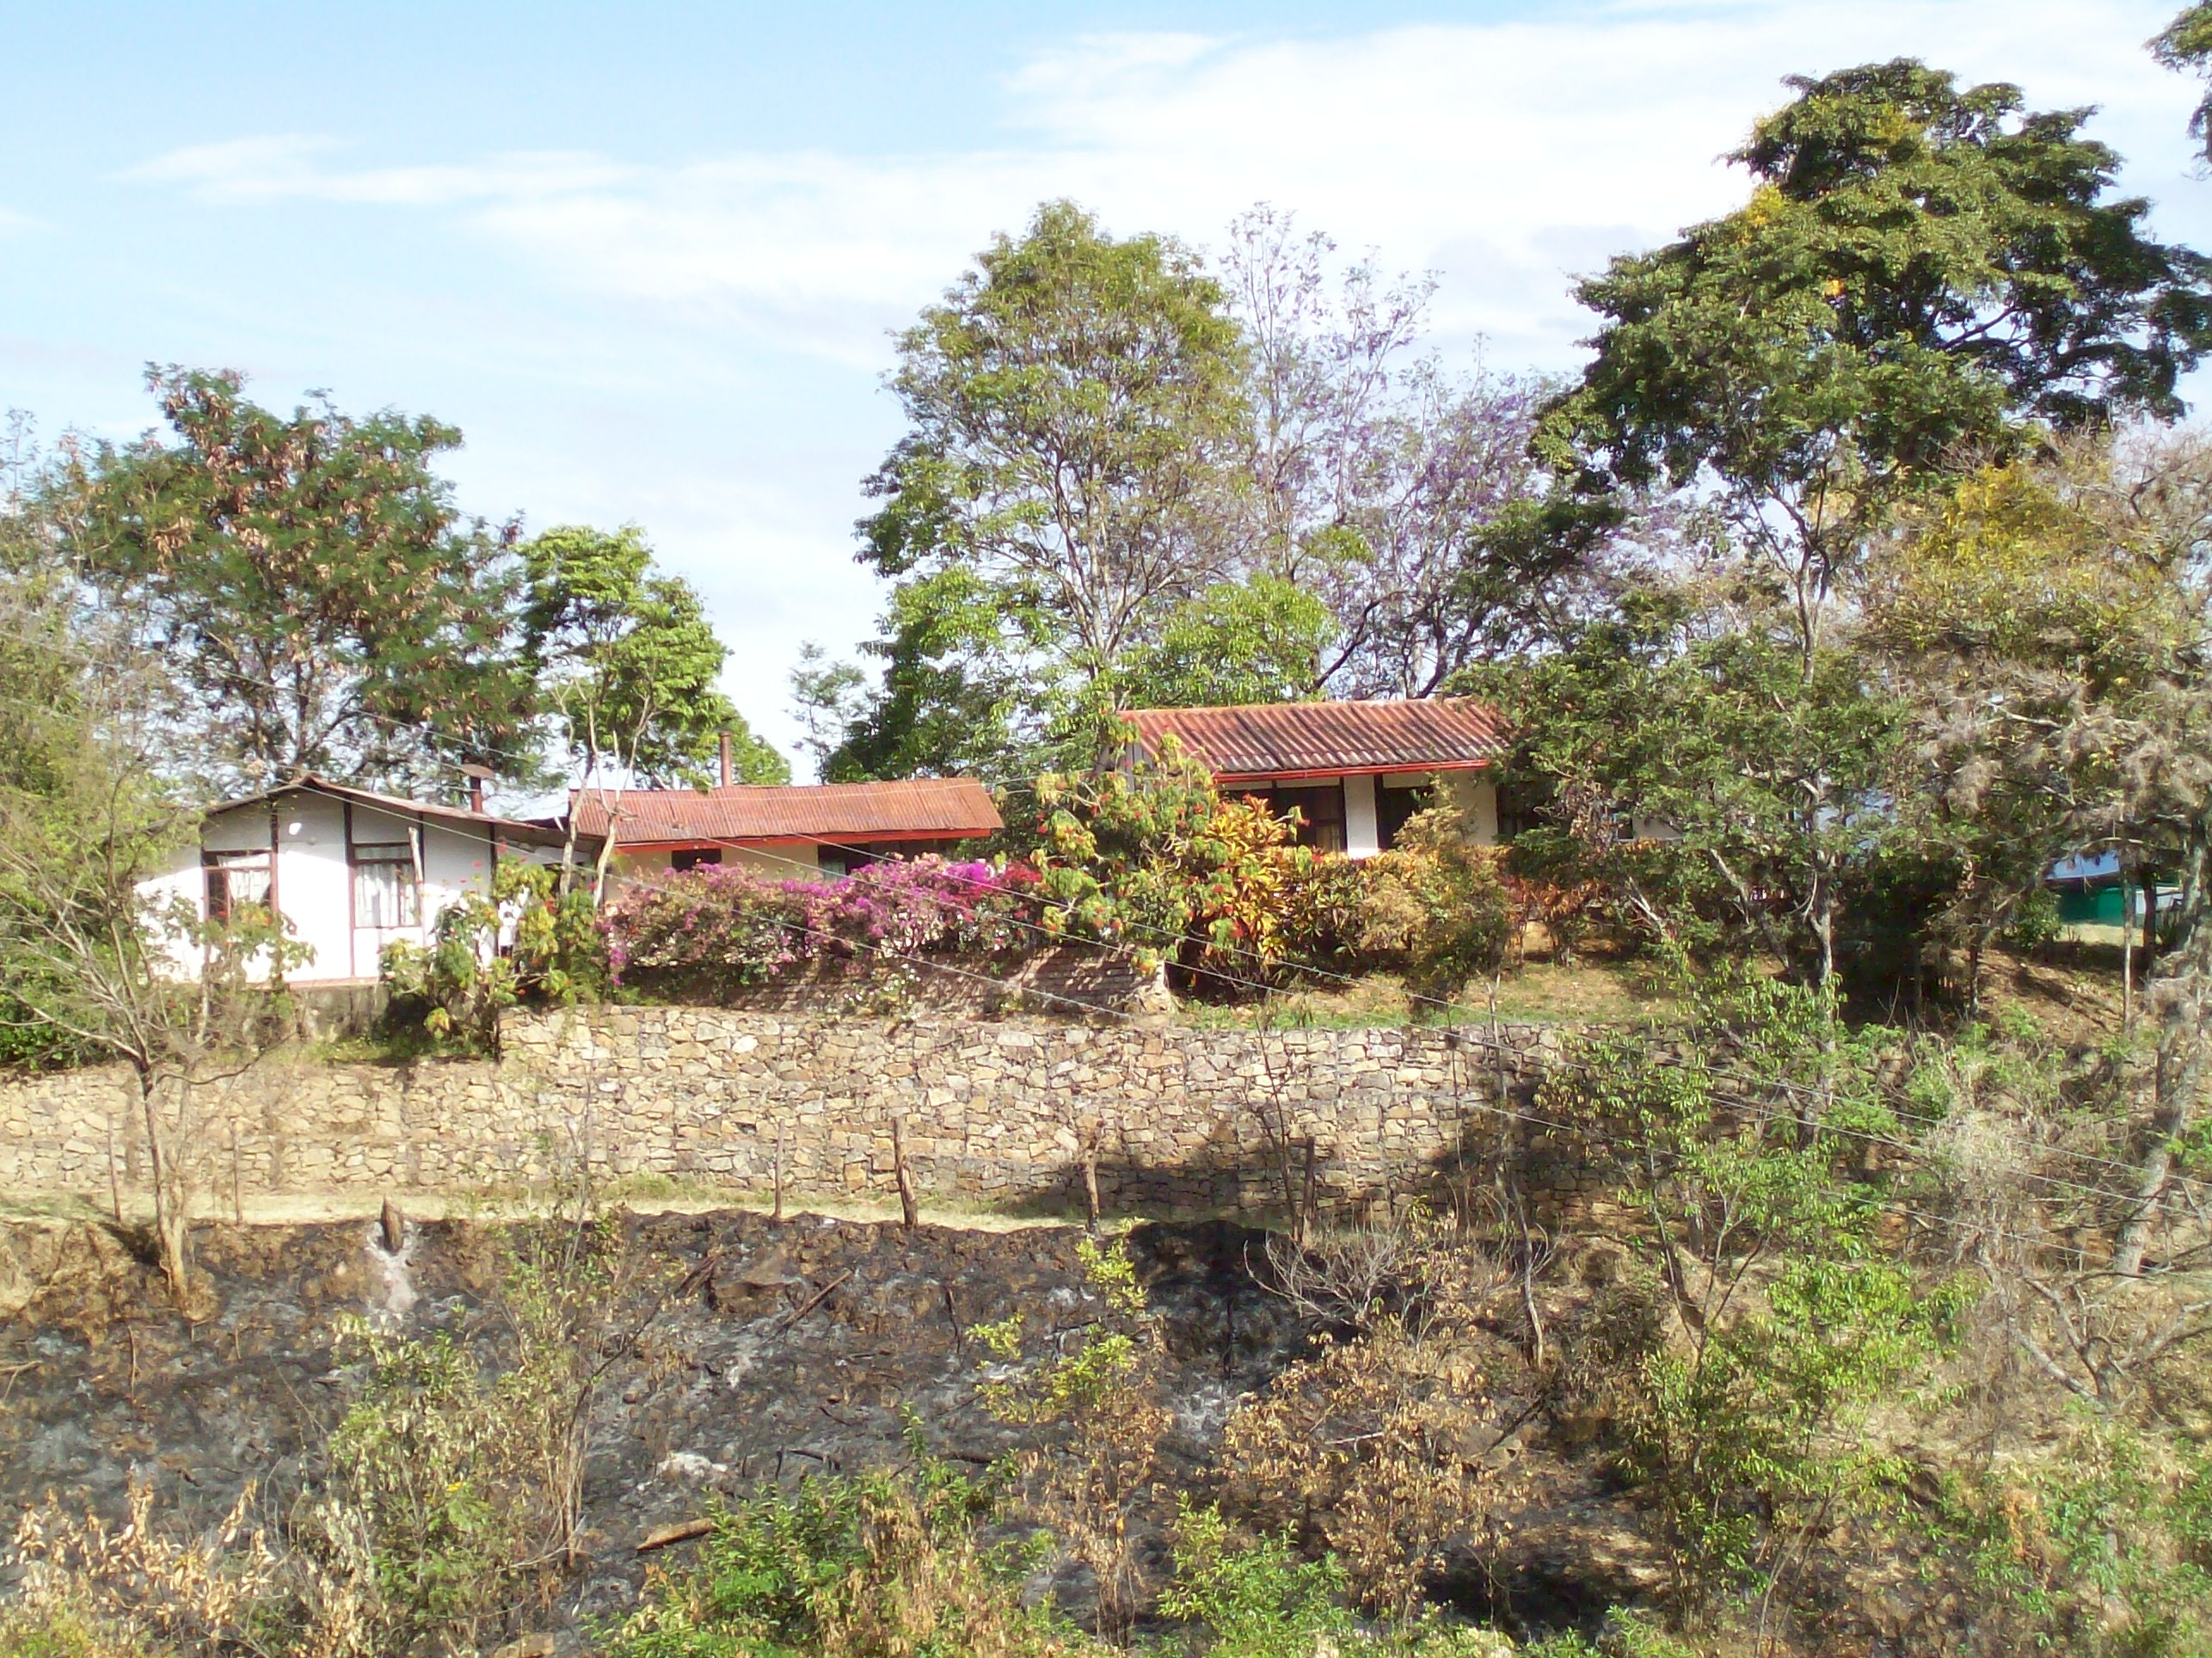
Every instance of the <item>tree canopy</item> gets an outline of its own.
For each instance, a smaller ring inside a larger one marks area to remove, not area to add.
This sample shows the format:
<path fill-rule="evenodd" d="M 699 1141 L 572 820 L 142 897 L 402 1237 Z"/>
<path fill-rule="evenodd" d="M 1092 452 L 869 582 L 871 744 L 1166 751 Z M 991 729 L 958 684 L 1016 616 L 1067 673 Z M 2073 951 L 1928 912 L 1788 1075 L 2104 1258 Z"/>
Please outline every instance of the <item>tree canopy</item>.
<path fill-rule="evenodd" d="M 2113 193 L 2118 157 L 2080 132 L 2087 111 L 2024 112 L 2018 89 L 2000 83 L 1960 89 L 1951 75 L 1903 59 L 1793 82 L 1798 96 L 1760 123 L 1734 157 L 1755 181 L 1748 203 L 1653 253 L 1625 256 L 1580 286 L 1581 299 L 1602 318 L 1591 365 L 1552 418 L 1550 443 L 1613 484 L 1710 485 L 1742 543 L 1768 556 L 1787 586 L 1807 653 L 1815 648 L 1834 580 L 1896 504 L 1970 453 L 2002 453 L 2034 422 L 2073 428 L 2141 412 L 2167 418 L 2180 412 L 2177 380 L 2212 343 L 2212 269 L 2202 255 L 2151 237 L 2146 200 Z"/>
<path fill-rule="evenodd" d="M 1115 239 L 1072 202 L 1047 203 L 1020 239 L 1001 236 L 953 289 L 900 338 L 893 386 L 910 427 L 868 487 L 882 505 L 861 525 L 863 562 L 909 585 L 958 568 L 987 588 L 998 619 L 996 628 L 962 627 L 953 648 L 964 656 L 1020 665 L 1033 709 L 1047 721 L 1091 699 L 1165 611 L 1200 592 L 1223 557 L 1211 531 L 1238 478 L 1232 464 L 1241 422 L 1242 341 L 1219 284 L 1178 243 L 1152 235 Z M 933 606 L 910 602 L 893 640 L 930 628 Z M 895 697 L 877 709 L 877 723 L 899 713 Z"/>
<path fill-rule="evenodd" d="M 514 530 L 464 518 L 432 463 L 460 445 L 459 432 L 435 420 L 386 411 L 357 419 L 323 400 L 280 415 L 245 398 L 240 375 L 170 368 L 148 375 L 175 439 L 97 447 L 80 456 L 54 480 L 67 553 L 101 599 L 167 660 L 201 762 L 219 785 L 264 785 L 304 772 L 446 796 L 458 792 L 459 765 L 480 764 L 514 781 L 531 781 L 531 685 L 511 629 L 523 574 L 513 550 Z"/>

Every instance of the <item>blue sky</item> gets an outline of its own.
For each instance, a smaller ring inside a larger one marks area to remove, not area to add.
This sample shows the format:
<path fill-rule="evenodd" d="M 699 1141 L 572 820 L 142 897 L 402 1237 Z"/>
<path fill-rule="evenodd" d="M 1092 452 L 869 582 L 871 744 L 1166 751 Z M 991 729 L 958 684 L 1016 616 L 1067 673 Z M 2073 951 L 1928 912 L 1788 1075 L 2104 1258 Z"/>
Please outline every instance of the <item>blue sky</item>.
<path fill-rule="evenodd" d="M 643 525 L 667 561 L 701 586 L 732 654 L 728 688 L 765 734 L 791 747 L 783 679 L 803 638 L 845 652 L 869 631 L 882 595 L 851 557 L 862 481 L 896 435 L 888 335 L 955 277 L 970 253 L 1048 195 L 1072 194 L 1119 230 L 1159 229 L 1207 244 L 1236 212 L 1265 199 L 1392 267 L 1436 271 L 1435 343 L 1508 369 L 1571 367 L 1583 325 L 1565 293 L 1570 276 L 1733 203 L 1743 187 L 1716 158 L 1784 95 L 1780 77 L 1909 53 L 1976 79 L 2014 79 L 2039 107 L 2091 104 L 2165 235 L 2212 247 L 2212 195 L 2183 131 L 2196 92 L 2141 50 L 2178 0 L 1771 0 L 1771 3 L 617 6 L 18 4 L 0 9 L 0 404 L 61 428 L 127 438 L 153 418 L 139 380 L 147 360 L 240 367 L 266 402 L 326 387 L 343 408 L 427 410 L 462 427 L 469 445 L 450 465 L 466 507 L 488 517 Z"/>

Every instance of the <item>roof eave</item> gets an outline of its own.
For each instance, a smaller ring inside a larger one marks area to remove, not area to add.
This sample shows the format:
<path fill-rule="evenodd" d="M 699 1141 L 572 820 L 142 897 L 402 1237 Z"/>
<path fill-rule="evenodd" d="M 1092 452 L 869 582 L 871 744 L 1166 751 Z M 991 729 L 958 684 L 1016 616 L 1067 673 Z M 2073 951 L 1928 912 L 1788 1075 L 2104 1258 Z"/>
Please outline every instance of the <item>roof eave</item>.
<path fill-rule="evenodd" d="M 1218 771 L 1214 773 L 1217 787 L 1224 788 L 1244 784 L 1365 776 L 1427 775 L 1433 773 L 1485 770 L 1496 763 L 1488 757 L 1383 765 L 1332 765 L 1308 768 L 1273 768 L 1247 771 Z"/>

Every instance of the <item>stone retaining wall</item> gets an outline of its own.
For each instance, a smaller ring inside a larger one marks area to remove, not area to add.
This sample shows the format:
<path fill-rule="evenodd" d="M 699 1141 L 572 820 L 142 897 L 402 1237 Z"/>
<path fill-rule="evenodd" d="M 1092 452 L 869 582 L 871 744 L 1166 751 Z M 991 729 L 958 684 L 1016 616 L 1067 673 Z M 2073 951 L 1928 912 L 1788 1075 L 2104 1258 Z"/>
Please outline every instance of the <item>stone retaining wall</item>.
<path fill-rule="evenodd" d="M 1285 1176 L 1340 1207 L 1415 1188 L 1448 1169 L 1484 1170 L 1509 1151 L 1540 1208 L 1580 1199 L 1601 1183 L 1578 1145 L 1515 1137 L 1497 1099 L 1522 1101 L 1555 1036 L 1539 1028 L 1506 1027 L 1504 1059 L 1479 1037 L 1434 1029 L 1227 1031 L 1031 1019 L 905 1021 L 656 1006 L 507 1015 L 500 1061 L 380 1065 L 271 1061 L 206 1096 L 201 1187 L 218 1205 L 238 1193 L 475 1191 L 538 1186 L 586 1165 L 604 1179 L 657 1176 L 734 1194 L 766 1193 L 779 1166 L 794 1198 L 890 1193 L 895 1117 L 917 1187 L 926 1196 L 1079 1209 L 1086 1162 L 1107 1204 L 1164 1212 L 1280 1209 Z M 95 1069 L 0 1084 L 0 1187 L 107 1196 L 110 1179 L 138 1185 L 140 1155 L 126 1076 Z"/>

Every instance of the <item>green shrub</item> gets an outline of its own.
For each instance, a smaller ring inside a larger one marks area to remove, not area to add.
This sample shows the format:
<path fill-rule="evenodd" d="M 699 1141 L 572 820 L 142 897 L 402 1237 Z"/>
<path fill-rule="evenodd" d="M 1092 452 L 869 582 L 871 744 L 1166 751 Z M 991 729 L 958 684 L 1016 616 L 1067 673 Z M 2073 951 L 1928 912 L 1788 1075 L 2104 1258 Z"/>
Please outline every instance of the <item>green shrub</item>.
<path fill-rule="evenodd" d="M 611 1232 L 602 1225 L 519 1230 L 496 1304 L 506 1338 L 497 1369 L 488 1373 L 477 1352 L 452 1335 L 403 1338 L 358 1321 L 341 1331 L 341 1358 L 360 1366 L 359 1391 L 329 1443 L 327 1489 L 296 1532 L 295 1541 L 325 1561 L 365 1560 L 374 1587 L 369 1618 L 378 1651 L 409 1651 L 423 1642 L 445 1651 L 488 1647 L 525 1603 L 550 1596 L 575 1562 L 590 1399 L 600 1373 L 621 1345 L 611 1338 L 609 1310 L 617 1301 Z"/>
<path fill-rule="evenodd" d="M 2038 887 L 2025 895 L 2017 906 L 2000 939 L 2007 949 L 2024 954 L 2032 954 L 2056 943 L 2065 931 L 2057 900 L 2048 887 Z"/>
<path fill-rule="evenodd" d="M 1534 886 L 1519 889 L 1503 875 L 1498 850 L 1477 844 L 1468 820 L 1458 808 L 1441 806 L 1416 814 L 1406 822 L 1392 850 L 1361 860 L 1336 856 L 1317 857 L 1287 880 L 1283 897 L 1280 954 L 1287 962 L 1345 973 L 1399 973 L 1418 997 L 1447 1000 L 1458 998 L 1470 979 L 1496 973 L 1509 959 L 1524 918 L 1547 919 Z M 1562 917 L 1571 917 L 1577 906 L 1562 906 Z"/>
<path fill-rule="evenodd" d="M 1953 1563 L 1963 1561 L 1968 1587 L 1982 1603 L 1981 1615 L 2018 1650 L 2066 1651 L 2091 1658 L 2193 1658 L 2212 1649 L 2212 1452 L 2161 1440 L 2121 1422 L 2083 1418 L 2072 1434 L 2038 1461 L 1950 1479 L 1928 1530 Z"/>
<path fill-rule="evenodd" d="M 1358 1621 L 1344 1605 L 1345 1575 L 1333 1557 L 1313 1562 L 1298 1559 L 1287 1537 L 1266 1537 L 1242 1548 L 1232 1547 L 1230 1528 L 1215 1509 L 1192 1507 L 1186 1498 L 1181 1505 L 1173 1538 L 1175 1581 L 1159 1605 L 1164 1616 L 1203 1629 L 1208 1639 L 1195 1648 L 1210 1658 L 1311 1658 L 1324 1637 L 1337 1640 L 1358 1631 Z"/>
<path fill-rule="evenodd" d="M 1863 1174 L 1862 1135 L 1896 1140 L 1903 1132 L 1883 1102 L 1873 1042 L 1841 1028 L 1832 998 L 1816 990 L 1741 974 L 1683 983 L 1692 1016 L 1679 1057 L 1640 1035 L 1597 1039 L 1542 1085 L 1540 1114 L 1583 1119 L 1616 1144 L 1626 1173 L 1622 1194 L 1644 1224 L 1624 1234 L 1636 1255 L 1631 1286 L 1651 1305 L 1641 1315 L 1611 1318 L 1588 1355 L 1622 1465 L 1656 1514 L 1668 1552 L 1677 1610 L 1696 1620 L 1732 1591 L 1771 1594 L 1785 1608 L 1811 1552 L 1895 1471 L 1858 1430 L 1870 1408 L 1909 1386 L 1940 1354 L 1964 1293 L 1954 1280 L 1923 1281 L 1883 1240 L 1878 1178 Z"/>
<path fill-rule="evenodd" d="M 717 1516 L 692 1568 L 655 1576 L 642 1607 L 607 1636 L 608 1658 L 1041 1658 L 1086 1649 L 1091 1644 L 1045 1606 L 1026 1606 L 1019 1591 L 1026 1556 L 988 1551 L 977 1541 L 977 1523 L 991 1507 L 988 1489 L 925 1458 L 910 1476 L 879 1471 L 851 1478 L 811 1477 L 793 1495 L 770 1489 Z"/>
<path fill-rule="evenodd" d="M 509 860 L 498 865 L 491 900 L 470 893 L 439 915 L 428 948 L 400 940 L 386 947 L 380 965 L 396 1023 L 417 1025 L 433 1038 L 472 1051 L 488 1052 L 496 1047 L 499 1014 L 519 1004 L 565 1004 L 605 993 L 610 982 L 606 953 L 588 891 L 556 892 L 556 871 L 534 863 Z M 500 948 L 503 913 L 513 921 L 513 941 L 503 953 Z"/>
<path fill-rule="evenodd" d="M 1040 777 L 1035 789 L 1040 811 L 1029 853 L 1041 877 L 1044 925 L 1057 931 L 1127 949 L 1140 966 L 1176 965 L 1212 986 L 1263 976 L 1285 953 L 1293 892 L 1313 857 L 1293 843 L 1293 825 L 1252 798 L 1222 799 L 1207 773 L 1168 738 L 1158 755 L 1101 775 Z"/>
<path fill-rule="evenodd" d="M 1392 850 L 1365 862 L 1366 891 L 1355 911 L 1355 950 L 1368 965 L 1402 970 L 1409 989 L 1417 996 L 1442 1000 L 1456 999 L 1470 979 L 1496 973 L 1508 960 L 1518 928 L 1495 850 L 1477 845 L 1465 815 L 1453 807 L 1432 808 L 1407 820 Z"/>
<path fill-rule="evenodd" d="M 0 1607 L 0 1658 L 160 1658 L 163 1649 L 152 1644 L 144 1636 L 126 1627 L 106 1624 L 75 1612 L 58 1609 L 34 1609 L 11 1606 Z"/>
<path fill-rule="evenodd" d="M 97 1057 L 88 1045 L 32 1014 L 19 998 L 5 989 L 0 989 L 0 1072 L 27 1072 L 60 1069 L 83 1064 Z"/>

